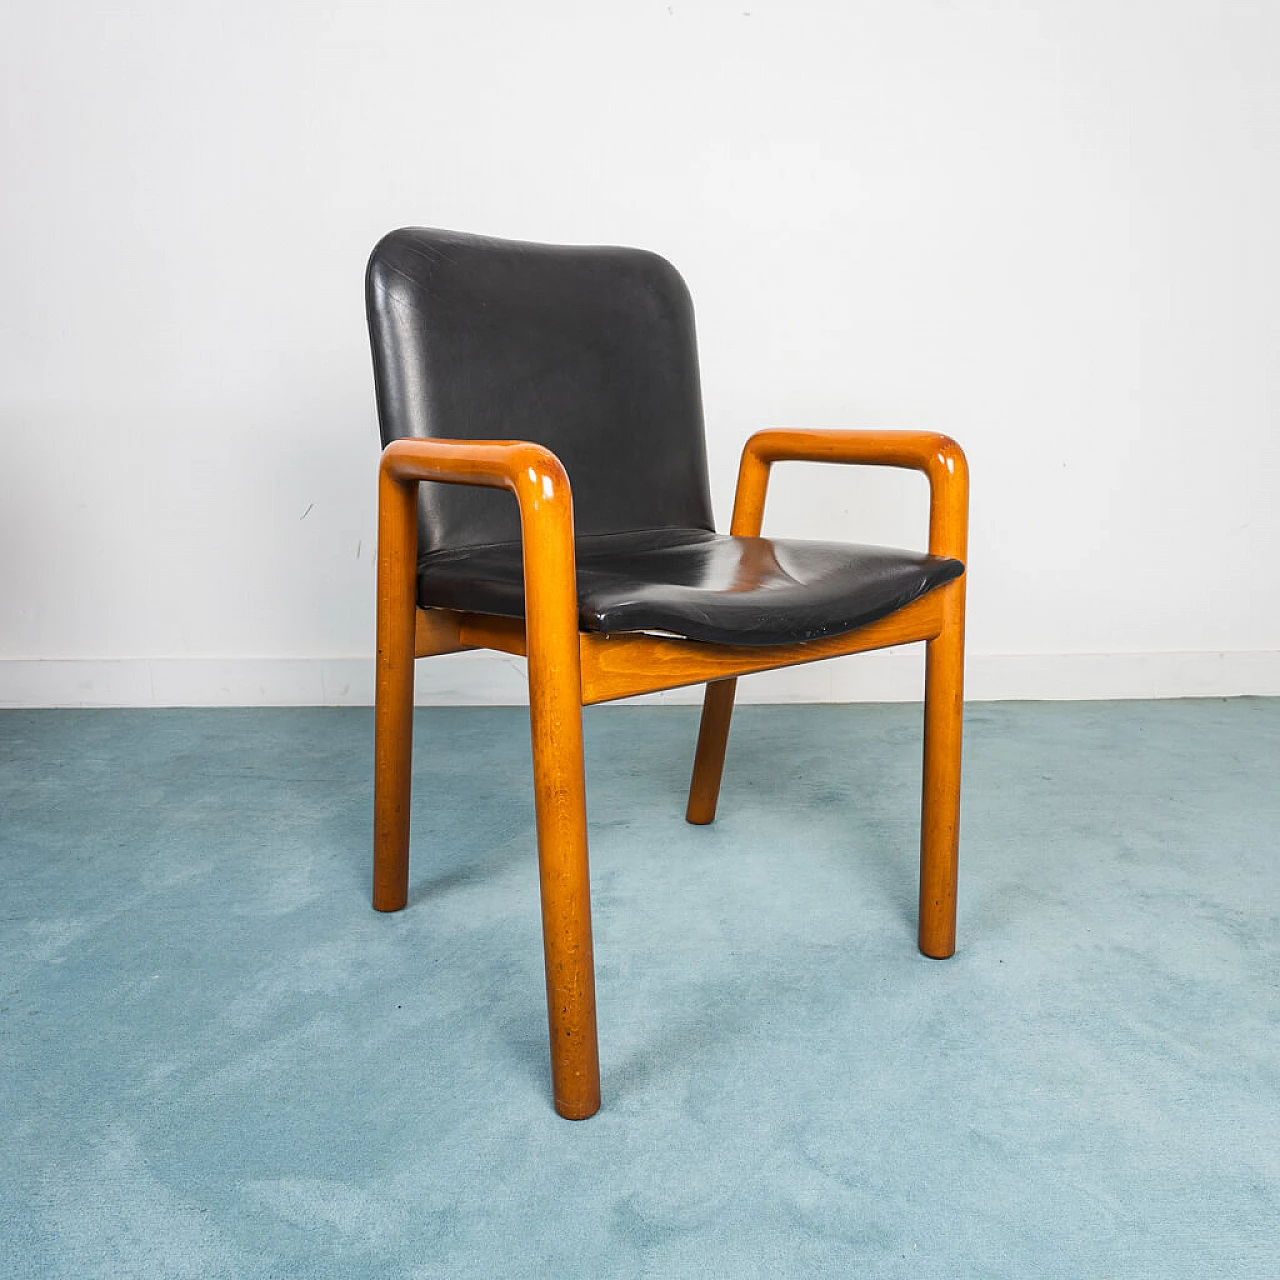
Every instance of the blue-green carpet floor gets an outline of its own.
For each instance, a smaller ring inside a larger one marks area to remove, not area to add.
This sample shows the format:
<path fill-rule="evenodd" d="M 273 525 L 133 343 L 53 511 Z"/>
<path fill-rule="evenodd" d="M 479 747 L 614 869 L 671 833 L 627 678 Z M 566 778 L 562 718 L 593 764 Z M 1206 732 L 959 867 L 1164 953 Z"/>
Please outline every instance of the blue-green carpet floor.
<path fill-rule="evenodd" d="M 914 945 L 920 710 L 906 706 L 745 707 L 737 713 L 718 823 L 694 829 L 681 820 L 697 711 L 681 707 L 607 708 L 588 713 L 588 762 L 604 1110 L 585 1124 L 561 1121 L 550 1109 L 526 719 L 521 709 L 425 709 L 418 712 L 411 904 L 393 917 L 369 909 L 371 713 L 361 710 L 0 712 L 0 1274 L 30 1280 L 52 1277 L 1276 1277 L 1280 1258 L 1280 700 L 972 705 L 968 716 L 958 955 L 946 963 L 922 959 Z"/>

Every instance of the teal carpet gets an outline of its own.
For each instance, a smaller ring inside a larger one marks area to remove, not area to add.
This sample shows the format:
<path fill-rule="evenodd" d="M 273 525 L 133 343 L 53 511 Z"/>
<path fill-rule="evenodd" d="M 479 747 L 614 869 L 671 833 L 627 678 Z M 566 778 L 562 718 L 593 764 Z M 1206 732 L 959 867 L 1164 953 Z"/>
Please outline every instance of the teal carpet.
<path fill-rule="evenodd" d="M 55 1277 L 1275 1277 L 1280 1264 L 1280 700 L 1150 703 L 973 705 L 968 718 L 959 949 L 953 961 L 926 961 L 913 947 L 920 710 L 902 706 L 746 707 L 737 714 L 718 823 L 694 829 L 681 820 L 697 717 L 693 708 L 606 708 L 588 713 L 588 758 L 604 1110 L 583 1124 L 556 1118 L 549 1097 L 526 719 L 517 708 L 419 711 L 411 905 L 393 917 L 368 907 L 372 714 L 345 710 L 0 712 L 0 1273 L 27 1280 Z"/>

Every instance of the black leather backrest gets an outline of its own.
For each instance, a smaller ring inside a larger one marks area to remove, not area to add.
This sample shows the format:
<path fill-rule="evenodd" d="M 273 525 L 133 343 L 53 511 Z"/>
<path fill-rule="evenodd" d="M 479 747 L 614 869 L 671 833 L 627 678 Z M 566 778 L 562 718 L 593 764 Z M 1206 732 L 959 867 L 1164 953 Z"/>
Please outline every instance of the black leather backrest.
<path fill-rule="evenodd" d="M 565 465 L 572 486 L 577 534 L 591 534 L 666 527 L 713 528 L 692 309 L 687 289 L 673 266 L 654 254 L 631 249 L 546 246 L 423 229 L 403 229 L 387 235 L 372 252 L 366 278 L 366 298 L 383 444 L 400 437 L 531 440 L 550 448 Z M 420 553 L 519 538 L 518 511 L 509 494 L 460 486 L 423 484 L 420 507 Z"/>

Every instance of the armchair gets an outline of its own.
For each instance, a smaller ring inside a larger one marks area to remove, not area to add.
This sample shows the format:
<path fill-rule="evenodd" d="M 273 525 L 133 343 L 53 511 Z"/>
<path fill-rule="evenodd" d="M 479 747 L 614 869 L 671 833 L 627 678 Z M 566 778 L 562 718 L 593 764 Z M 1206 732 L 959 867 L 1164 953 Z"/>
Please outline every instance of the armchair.
<path fill-rule="evenodd" d="M 488 647 L 527 658 L 537 834 L 554 1106 L 566 1118 L 586 1118 L 600 1106 L 581 717 L 584 705 L 698 683 L 707 684 L 686 815 L 691 824 L 714 820 L 738 676 L 915 641 L 927 641 L 918 946 L 927 956 L 948 957 L 955 947 L 968 481 L 964 454 L 950 438 L 930 432 L 767 430 L 752 436 L 743 451 L 730 535 L 717 535 L 712 523 L 691 303 L 681 278 L 665 260 L 641 251 L 536 245 L 407 228 L 385 236 L 370 256 L 366 293 L 383 452 L 379 480 L 373 906 L 396 911 L 407 902 L 415 658 Z M 930 484 L 929 553 L 837 543 L 774 540 L 760 536 L 770 467 L 787 459 L 898 467 L 924 471 Z"/>

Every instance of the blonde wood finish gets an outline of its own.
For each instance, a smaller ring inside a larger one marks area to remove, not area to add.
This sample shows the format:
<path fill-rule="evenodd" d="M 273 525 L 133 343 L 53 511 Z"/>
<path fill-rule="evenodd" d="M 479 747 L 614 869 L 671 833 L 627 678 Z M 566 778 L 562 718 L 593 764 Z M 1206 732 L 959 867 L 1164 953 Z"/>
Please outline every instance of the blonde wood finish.
<path fill-rule="evenodd" d="M 488 615 L 464 613 L 459 615 L 461 620 L 461 635 L 465 643 L 470 647 L 486 648 L 504 652 L 514 656 L 526 657 L 528 653 L 525 620 Z M 575 635 L 577 613 L 575 597 Z"/>
<path fill-rule="evenodd" d="M 557 462 L 552 488 L 550 467 L 542 477 L 543 490 L 534 506 L 521 505 L 525 584 L 528 673 L 538 853 L 554 1101 L 557 1111 L 568 1119 L 585 1119 L 599 1110 L 600 1095 L 587 838 L 577 599 L 571 496 L 567 477 Z"/>
<path fill-rule="evenodd" d="M 919 950 L 933 958 L 947 958 L 955 952 L 962 742 L 965 584 L 963 577 L 943 588 L 945 603 L 944 626 L 938 637 L 926 644 L 926 658 L 918 940 Z"/>
<path fill-rule="evenodd" d="M 374 906 L 383 911 L 403 907 L 407 893 L 412 734 L 412 669 L 418 639 L 430 652 L 451 651 L 485 638 L 512 643 L 514 630 L 527 635 L 536 817 L 553 1093 L 557 1112 L 569 1118 L 586 1118 L 599 1109 L 600 1095 L 587 849 L 572 501 L 567 475 L 553 453 L 527 442 L 464 442 L 404 439 L 391 443 L 383 453 L 380 476 L 377 705 L 375 715 L 375 803 Z M 422 480 L 510 489 L 519 504 L 522 532 L 527 626 L 494 619 L 473 627 L 470 616 L 416 610 L 416 489 Z"/>
<path fill-rule="evenodd" d="M 705 692 L 686 811 L 686 821 L 696 825 L 707 825 L 713 821 L 716 813 L 738 679 L 730 678 L 708 683 Z M 749 482 L 743 483 L 746 455 L 744 450 L 730 526 L 730 535 L 753 537 L 761 534 L 768 475 L 767 467 L 758 473 L 753 472 Z"/>
<path fill-rule="evenodd" d="M 963 560 L 967 547 L 968 484 L 966 460 L 958 444 L 948 436 L 931 432 L 777 428 L 755 433 L 745 445 L 740 466 L 732 532 L 758 536 L 762 523 L 769 469 L 775 461 L 798 461 L 883 466 L 924 471 L 930 486 L 929 553 Z"/>
<path fill-rule="evenodd" d="M 429 609 L 417 608 L 415 623 L 415 657 L 434 656 L 469 650 L 477 646 L 462 643 L 460 632 L 463 615 L 457 611 L 433 608 Z"/>
<path fill-rule="evenodd" d="M 374 907 L 396 911 L 407 902 L 414 658 L 484 647 L 527 657 L 552 1078 L 556 1110 L 568 1118 L 586 1118 L 600 1103 L 581 719 L 583 705 L 706 681 L 707 689 L 687 813 L 690 823 L 714 819 L 738 675 L 921 640 L 927 641 L 919 944 L 926 955 L 947 956 L 954 951 L 963 667 L 964 577 L 946 585 L 887 618 L 842 636 L 792 645 L 761 647 L 715 645 L 656 635 L 578 633 L 571 491 L 562 466 L 549 451 L 528 442 L 467 442 L 403 439 L 384 450 L 379 481 L 375 766 Z M 480 485 L 511 490 L 519 504 L 523 544 L 526 620 L 416 607 L 417 484 L 423 481 Z M 963 560 L 966 553 L 968 482 L 964 455 L 948 437 L 924 433 L 772 430 L 752 436 L 743 452 L 731 532 L 747 537 L 760 533 L 770 465 L 785 459 L 909 467 L 926 472 L 930 482 L 929 551 Z"/>
<path fill-rule="evenodd" d="M 416 486 L 400 483 L 393 461 L 384 456 L 379 475 L 376 629 L 373 905 L 379 911 L 399 911 L 407 902 L 411 793 L 417 537 Z"/>
<path fill-rule="evenodd" d="M 686 822 L 697 825 L 709 825 L 715 818 L 736 688 L 737 679 L 726 679 L 707 683 L 695 755 L 695 759 L 686 812 Z"/>
<path fill-rule="evenodd" d="M 937 626 L 927 638 L 919 928 L 918 943 L 923 953 L 940 959 L 954 954 L 957 882 L 963 680 L 965 580 L 964 576 L 918 601 L 937 611 Z M 774 429 L 757 433 L 746 443 L 741 460 L 731 533 L 754 537 L 761 533 L 770 467 L 781 460 L 888 466 L 924 471 L 930 484 L 929 552 L 936 555 L 966 560 L 969 488 L 967 463 L 960 447 L 946 435 L 919 432 Z M 737 682 L 725 680 L 707 686 L 686 816 L 690 822 L 709 822 L 714 818 Z M 905 619 L 910 608 L 884 621 Z M 851 634 L 864 636 L 870 627 Z"/>
<path fill-rule="evenodd" d="M 492 649 L 523 657 L 527 655 L 525 620 L 431 607 L 417 609 L 416 640 L 416 657 L 424 657 L 477 649 Z"/>
<path fill-rule="evenodd" d="M 714 681 L 932 638 L 941 628 L 942 609 L 935 591 L 888 617 L 849 633 L 788 645 L 734 646 L 639 633 L 587 633 L 581 634 L 583 701 L 586 705 L 709 681 Z"/>

